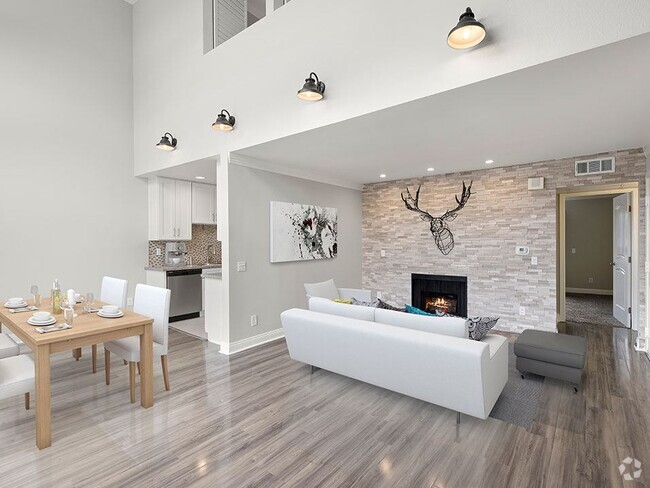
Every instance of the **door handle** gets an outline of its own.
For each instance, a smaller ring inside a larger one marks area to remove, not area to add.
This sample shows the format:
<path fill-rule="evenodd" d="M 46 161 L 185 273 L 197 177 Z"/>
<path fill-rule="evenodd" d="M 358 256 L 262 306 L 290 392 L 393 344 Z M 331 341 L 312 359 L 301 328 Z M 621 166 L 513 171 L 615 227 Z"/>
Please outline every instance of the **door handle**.
<path fill-rule="evenodd" d="M 610 262 L 611 267 L 612 266 L 615 266 L 615 263 L 614 262 Z"/>

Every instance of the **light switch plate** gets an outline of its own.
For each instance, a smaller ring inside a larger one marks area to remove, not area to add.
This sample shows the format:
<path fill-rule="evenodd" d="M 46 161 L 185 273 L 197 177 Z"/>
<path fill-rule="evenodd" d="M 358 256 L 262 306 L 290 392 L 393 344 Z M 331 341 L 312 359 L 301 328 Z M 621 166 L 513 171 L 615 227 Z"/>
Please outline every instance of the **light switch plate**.
<path fill-rule="evenodd" d="M 538 258 L 536 256 L 532 256 L 534 257 L 531 257 L 531 265 L 537 265 L 538 263 Z"/>
<path fill-rule="evenodd" d="M 256 315 L 251 315 L 250 321 L 251 325 L 251 327 L 254 327 L 258 325 L 258 316 Z"/>
<path fill-rule="evenodd" d="M 380 252 L 380 257 L 384 258 L 385 256 L 386 258 L 386 251 L 382 249 Z"/>
<path fill-rule="evenodd" d="M 237 262 L 237 271 L 240 272 L 245 272 L 246 270 L 246 262 L 244 261 L 241 261 Z"/>
<path fill-rule="evenodd" d="M 379 291 L 376 293 L 377 299 L 381 299 L 382 297 L 382 293 L 383 292 Z"/>
<path fill-rule="evenodd" d="M 520 306 L 519 309 L 519 315 L 521 316 L 525 316 L 526 313 L 525 308 L 524 306 Z"/>

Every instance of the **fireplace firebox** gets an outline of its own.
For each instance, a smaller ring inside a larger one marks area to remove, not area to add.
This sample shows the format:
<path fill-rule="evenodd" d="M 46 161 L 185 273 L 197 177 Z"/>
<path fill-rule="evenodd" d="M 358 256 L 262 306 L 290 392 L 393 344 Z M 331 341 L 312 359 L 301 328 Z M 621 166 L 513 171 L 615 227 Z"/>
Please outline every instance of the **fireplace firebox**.
<path fill-rule="evenodd" d="M 412 274 L 412 302 L 413 306 L 431 313 L 440 314 L 449 314 L 463 317 L 467 317 L 467 277 L 461 276 L 434 275 L 424 274 Z"/>

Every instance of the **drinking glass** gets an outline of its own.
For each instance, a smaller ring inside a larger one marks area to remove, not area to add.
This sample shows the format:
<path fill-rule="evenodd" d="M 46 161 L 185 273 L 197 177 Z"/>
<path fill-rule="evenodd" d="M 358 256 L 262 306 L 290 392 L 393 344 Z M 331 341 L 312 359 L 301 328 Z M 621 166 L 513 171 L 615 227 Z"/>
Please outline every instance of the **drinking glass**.
<path fill-rule="evenodd" d="M 90 313 L 93 309 L 95 301 L 93 292 L 87 292 L 85 295 L 83 304 L 84 312 L 86 313 Z"/>
<path fill-rule="evenodd" d="M 65 323 L 71 326 L 72 326 L 74 319 L 74 308 L 70 307 L 64 309 L 64 319 Z"/>
<path fill-rule="evenodd" d="M 40 308 L 41 304 L 41 296 L 39 292 L 39 289 L 37 285 L 32 285 L 30 291 L 34 298 L 34 305 L 36 308 Z"/>

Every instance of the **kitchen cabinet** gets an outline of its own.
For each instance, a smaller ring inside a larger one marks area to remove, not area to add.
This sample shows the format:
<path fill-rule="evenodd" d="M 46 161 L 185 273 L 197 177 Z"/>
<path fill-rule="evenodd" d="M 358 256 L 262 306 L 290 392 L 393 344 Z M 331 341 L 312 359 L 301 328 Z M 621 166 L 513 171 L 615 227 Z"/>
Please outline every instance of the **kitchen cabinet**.
<path fill-rule="evenodd" d="M 192 182 L 155 177 L 149 180 L 149 240 L 174 240 L 178 241 L 191 240 L 192 236 Z"/>
<path fill-rule="evenodd" d="M 205 224 L 212 225 L 216 224 L 217 211 L 216 202 L 216 186 L 214 185 L 202 183 L 196 183 L 192 182 L 192 224 Z"/>

